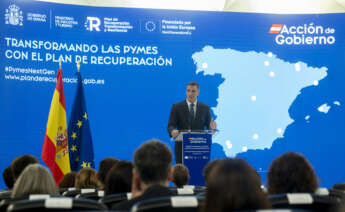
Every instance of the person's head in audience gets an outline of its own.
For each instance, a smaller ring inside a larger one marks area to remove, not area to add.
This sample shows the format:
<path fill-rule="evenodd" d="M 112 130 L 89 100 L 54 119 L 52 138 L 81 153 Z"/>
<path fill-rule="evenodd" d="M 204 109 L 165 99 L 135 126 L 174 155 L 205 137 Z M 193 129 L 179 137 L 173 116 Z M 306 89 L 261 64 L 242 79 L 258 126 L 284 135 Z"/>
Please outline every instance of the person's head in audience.
<path fill-rule="evenodd" d="M 109 157 L 110 158 L 105 158 L 100 162 L 99 167 L 97 174 L 97 177 L 100 182 L 102 185 L 102 187 L 104 187 L 106 179 L 106 177 L 111 168 L 118 162 L 118 159 Z"/>
<path fill-rule="evenodd" d="M 270 208 L 270 204 L 266 194 L 262 191 L 260 179 L 254 169 L 246 162 L 242 159 L 238 158 L 232 159 L 225 159 L 217 162 L 217 165 L 213 168 L 209 174 L 204 207 L 204 212 L 220 212 L 242 210 L 248 210 L 265 209 Z"/>
<path fill-rule="evenodd" d="M 335 205 L 334 207 L 329 210 L 329 211 L 336 212 L 345 212 L 345 200 L 343 199 L 340 203 Z"/>
<path fill-rule="evenodd" d="M 9 167 L 5 168 L 3 172 L 3 176 L 4 182 L 8 189 L 12 189 L 14 184 L 14 180 L 12 172 L 10 165 Z"/>
<path fill-rule="evenodd" d="M 129 161 L 119 161 L 111 168 L 107 175 L 105 183 L 105 194 L 107 195 L 120 193 L 131 192 L 132 180 L 133 164 Z"/>
<path fill-rule="evenodd" d="M 66 174 L 59 183 L 58 186 L 60 188 L 69 188 L 74 187 L 75 183 L 75 179 L 77 174 L 77 172 L 70 172 Z"/>
<path fill-rule="evenodd" d="M 293 193 L 311 193 L 315 192 L 318 186 L 317 178 L 313 169 L 310 163 L 306 159 L 303 155 L 293 152 L 289 152 L 282 155 L 275 159 L 270 166 L 267 176 L 268 188 L 268 194 Z"/>
<path fill-rule="evenodd" d="M 212 161 L 211 161 L 204 167 L 203 171 L 203 175 L 205 182 L 206 187 L 207 185 L 207 181 L 209 180 L 207 180 L 210 173 L 213 168 L 216 167 L 217 164 L 223 160 L 221 159 L 216 159 Z"/>
<path fill-rule="evenodd" d="M 23 155 L 18 157 L 17 157 L 12 161 L 11 165 L 12 173 L 14 180 L 15 181 L 16 181 L 22 172 L 27 166 L 31 164 L 35 164 L 39 162 L 37 158 L 31 155 Z"/>
<path fill-rule="evenodd" d="M 153 185 L 168 186 L 171 179 L 171 172 L 172 154 L 169 148 L 165 144 L 158 140 L 153 139 L 143 144 L 135 151 L 134 156 L 133 184 L 133 186 L 139 186 L 143 190 Z"/>
<path fill-rule="evenodd" d="M 95 170 L 91 168 L 86 167 L 82 169 L 77 173 L 75 181 L 75 188 L 81 189 L 92 188 L 97 189 L 100 187 L 100 183 L 97 178 L 96 176 L 96 172 Z"/>
<path fill-rule="evenodd" d="M 176 187 L 181 188 L 185 185 L 187 185 L 189 181 L 190 176 L 189 175 L 189 171 L 187 167 L 182 164 L 176 164 L 173 168 L 172 181 Z"/>
<path fill-rule="evenodd" d="M 58 194 L 58 190 L 57 189 L 56 184 L 52 175 L 48 169 L 39 164 L 31 164 L 26 167 L 17 180 L 14 185 L 14 187 L 12 193 L 12 198 L 26 197 L 27 196 L 31 194 Z"/>

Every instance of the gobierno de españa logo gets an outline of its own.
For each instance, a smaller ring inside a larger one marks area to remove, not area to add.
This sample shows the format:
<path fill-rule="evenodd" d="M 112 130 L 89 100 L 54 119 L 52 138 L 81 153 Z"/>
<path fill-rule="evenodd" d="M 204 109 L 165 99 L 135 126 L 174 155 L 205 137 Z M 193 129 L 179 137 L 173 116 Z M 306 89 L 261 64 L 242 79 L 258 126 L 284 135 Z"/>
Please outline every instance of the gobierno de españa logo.
<path fill-rule="evenodd" d="M 272 24 L 269 33 L 272 34 L 276 34 L 275 39 L 275 43 L 279 45 L 332 45 L 335 43 L 336 39 L 334 35 L 335 33 L 335 29 L 331 27 L 326 27 L 319 25 L 314 25 L 314 22 L 309 24 L 297 25 L 293 25 L 289 26 L 284 24 Z"/>
<path fill-rule="evenodd" d="M 5 24 L 16 25 L 22 26 L 23 24 L 23 14 L 19 7 L 14 4 L 13 4 L 9 6 L 7 10 L 6 8 L 5 15 Z"/>

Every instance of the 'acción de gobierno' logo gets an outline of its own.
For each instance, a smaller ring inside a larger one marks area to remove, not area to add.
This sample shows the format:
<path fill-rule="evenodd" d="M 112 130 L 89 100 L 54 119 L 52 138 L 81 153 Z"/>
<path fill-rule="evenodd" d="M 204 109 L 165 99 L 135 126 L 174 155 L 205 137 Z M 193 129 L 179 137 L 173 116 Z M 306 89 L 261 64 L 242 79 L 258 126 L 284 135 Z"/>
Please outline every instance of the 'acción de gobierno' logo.
<path fill-rule="evenodd" d="M 336 40 L 334 34 L 336 29 L 329 27 L 324 27 L 319 25 L 315 25 L 313 22 L 309 24 L 288 26 L 283 24 L 272 24 L 269 33 L 272 34 L 277 34 L 275 38 L 275 43 L 279 45 L 333 45 Z"/>

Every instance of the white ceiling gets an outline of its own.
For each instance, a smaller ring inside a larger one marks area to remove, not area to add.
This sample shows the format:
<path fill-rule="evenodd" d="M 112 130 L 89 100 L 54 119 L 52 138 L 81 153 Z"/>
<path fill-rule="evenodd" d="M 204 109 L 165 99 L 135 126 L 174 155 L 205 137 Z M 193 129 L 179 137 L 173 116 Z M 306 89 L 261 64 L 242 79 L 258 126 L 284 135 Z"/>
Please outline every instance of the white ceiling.
<path fill-rule="evenodd" d="M 54 2 L 68 4 L 73 4 L 93 6 L 118 7 L 154 8 L 161 9 L 173 9 L 196 10 L 224 11 L 243 12 L 275 13 L 295 14 L 298 13 L 341 13 L 345 12 L 345 0 L 37 0 L 39 1 Z"/>

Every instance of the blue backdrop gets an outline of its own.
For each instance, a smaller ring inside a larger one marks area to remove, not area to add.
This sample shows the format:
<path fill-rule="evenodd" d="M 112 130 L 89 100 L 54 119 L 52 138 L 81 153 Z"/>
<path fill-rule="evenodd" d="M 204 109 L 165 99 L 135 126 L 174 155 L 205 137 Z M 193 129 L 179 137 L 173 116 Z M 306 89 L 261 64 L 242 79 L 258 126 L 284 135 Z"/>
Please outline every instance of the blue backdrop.
<path fill-rule="evenodd" d="M 64 78 L 67 117 L 69 121 L 76 87 L 76 61 L 81 60 L 81 71 L 84 81 L 85 95 L 94 148 L 96 167 L 101 159 L 111 156 L 131 161 L 133 152 L 142 142 L 157 137 L 173 147 L 167 132 L 167 123 L 172 103 L 185 99 L 185 85 L 192 80 L 198 81 L 202 89 L 198 100 L 212 106 L 212 115 L 218 124 L 219 132 L 213 138 L 211 159 L 237 155 L 244 158 L 261 173 L 264 181 L 270 162 L 285 151 L 297 151 L 305 155 L 313 165 L 322 185 L 328 187 L 345 179 L 345 171 L 339 166 L 345 162 L 344 134 L 345 128 L 344 94 L 345 40 L 345 14 L 299 15 L 283 15 L 165 10 L 89 7 L 29 1 L 11 1 L 5 0 L 0 2 L 0 69 L 2 73 L 0 77 L 0 171 L 7 167 L 14 157 L 27 153 L 40 157 L 51 100 L 55 86 L 55 77 L 59 59 L 61 59 Z M 1 179 L 0 188 L 5 188 Z"/>

